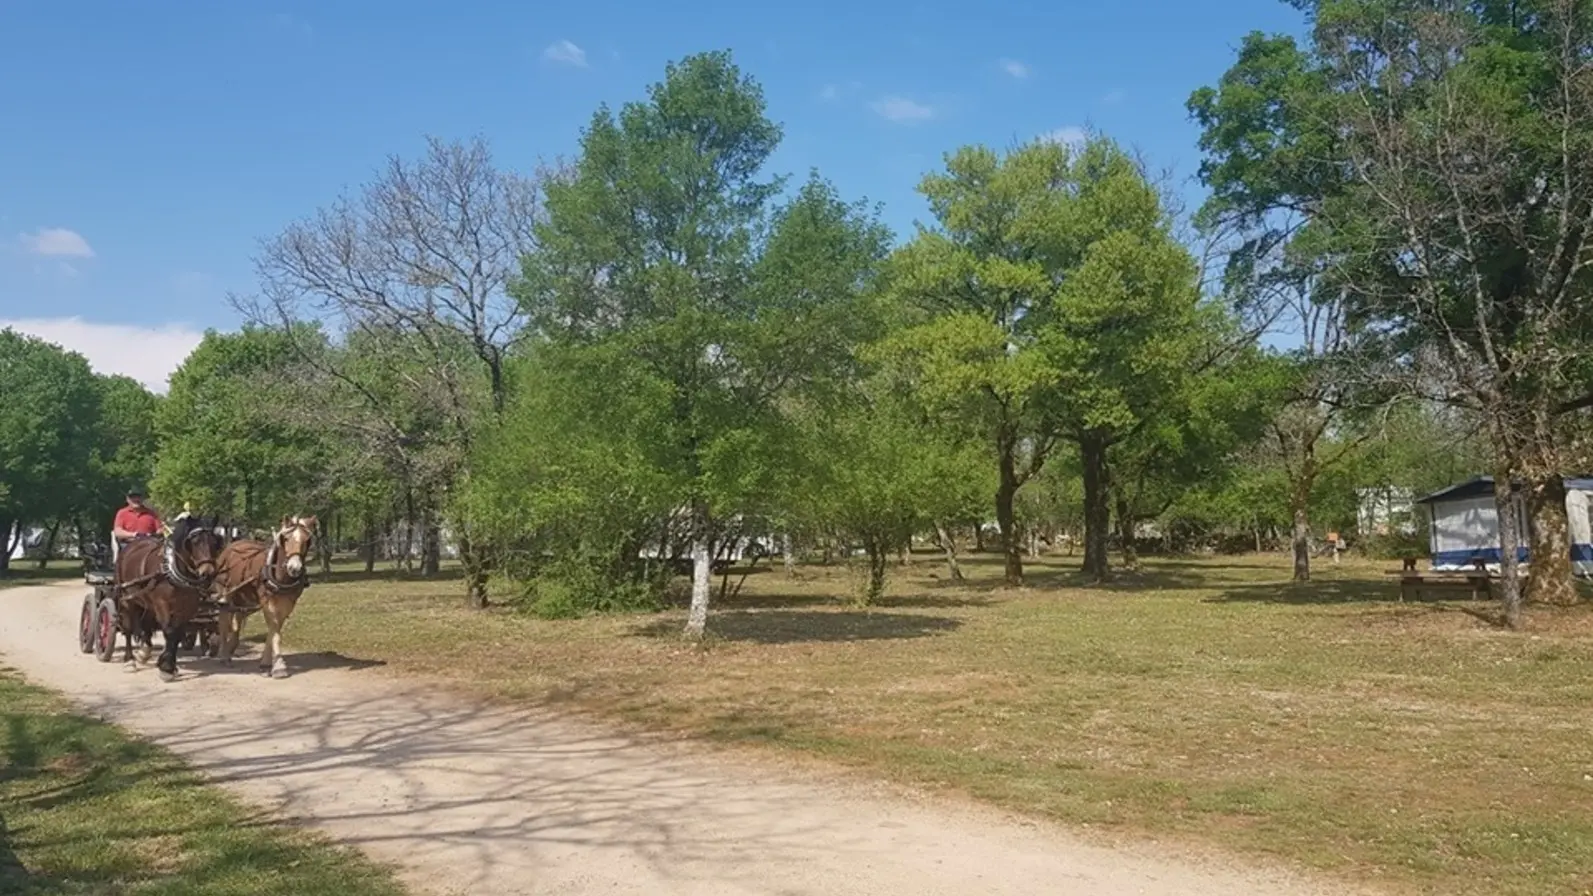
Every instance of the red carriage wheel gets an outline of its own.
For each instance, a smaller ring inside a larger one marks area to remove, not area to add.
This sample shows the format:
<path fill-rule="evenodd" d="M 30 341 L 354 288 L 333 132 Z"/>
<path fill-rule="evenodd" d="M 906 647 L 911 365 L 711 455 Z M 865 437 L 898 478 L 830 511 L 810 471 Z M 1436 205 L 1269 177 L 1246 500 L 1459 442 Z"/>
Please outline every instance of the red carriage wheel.
<path fill-rule="evenodd" d="M 118 615 L 114 598 L 108 597 L 100 601 L 96 615 L 95 638 L 95 653 L 100 662 L 111 662 L 114 653 L 118 631 L 117 619 Z"/>
<path fill-rule="evenodd" d="M 97 601 L 96 592 L 90 592 L 85 596 L 80 614 L 79 633 L 79 643 L 80 651 L 86 654 L 94 652 L 95 642 L 95 629 Z"/>

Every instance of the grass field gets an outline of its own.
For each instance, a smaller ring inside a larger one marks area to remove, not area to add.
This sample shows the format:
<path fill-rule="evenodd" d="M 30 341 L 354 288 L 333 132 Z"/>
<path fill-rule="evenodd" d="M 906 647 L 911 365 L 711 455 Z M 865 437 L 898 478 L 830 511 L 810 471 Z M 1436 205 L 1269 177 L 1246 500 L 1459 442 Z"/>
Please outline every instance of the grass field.
<path fill-rule="evenodd" d="M 71 560 L 60 560 L 52 562 L 45 570 L 38 570 L 36 561 L 26 560 L 13 560 L 9 570 L 0 574 L 0 589 L 48 584 L 76 579 L 80 581 L 85 573 L 80 562 Z"/>
<path fill-rule="evenodd" d="M 345 896 L 399 896 L 403 891 L 387 871 L 307 833 L 275 825 L 203 783 L 167 752 L 127 737 L 113 727 L 71 713 L 62 699 L 25 683 L 13 672 L 0 667 L 0 892 L 17 896 L 105 896 L 277 896 L 281 894 L 337 894 Z"/>
<path fill-rule="evenodd" d="M 708 649 L 694 650 L 678 640 L 681 612 L 563 622 L 533 621 L 504 610 L 464 610 L 457 582 L 382 581 L 344 572 L 310 590 L 287 629 L 288 652 L 326 651 L 387 663 L 387 671 L 435 676 L 490 697 L 554 704 L 657 730 L 817 756 L 921 786 L 939 787 L 1099 830 L 1157 833 L 1288 860 L 1414 892 L 1529 895 L 1593 893 L 1593 611 L 1533 609 L 1527 634 L 1508 634 L 1488 622 L 1491 607 L 1463 601 L 1399 603 L 1384 564 L 1326 566 L 1311 586 L 1291 586 L 1281 557 L 1161 560 L 1106 587 L 1081 587 L 1067 558 L 1035 564 L 1026 591 L 998 590 L 995 562 L 974 562 L 968 585 L 953 586 L 933 560 L 921 556 L 872 611 L 844 607 L 847 572 L 807 566 L 795 581 L 778 569 L 751 575 L 741 597 L 718 608 Z"/>

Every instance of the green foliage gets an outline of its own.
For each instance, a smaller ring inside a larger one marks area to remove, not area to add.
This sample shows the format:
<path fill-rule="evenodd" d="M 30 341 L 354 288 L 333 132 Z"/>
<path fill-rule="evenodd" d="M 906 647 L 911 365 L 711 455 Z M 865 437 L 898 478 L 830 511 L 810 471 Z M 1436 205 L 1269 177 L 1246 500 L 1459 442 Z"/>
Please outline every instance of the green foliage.
<path fill-rule="evenodd" d="M 8 328 L 0 331 L 0 480 L 0 540 L 8 540 L 12 522 L 35 523 L 61 519 L 72 512 L 82 497 L 82 483 L 93 459 L 100 411 L 101 389 L 83 356 Z M 0 557 L 8 557 L 10 552 L 0 549 Z"/>
<path fill-rule="evenodd" d="M 1087 527 L 1092 533 L 1085 563 L 1104 575 L 1106 450 L 1159 420 L 1210 347 L 1214 320 L 1198 303 L 1195 260 L 1174 238 L 1159 196 L 1136 162 L 1109 140 L 1094 137 L 1077 151 L 1056 143 L 1034 142 L 1003 156 L 983 147 L 966 147 L 948 156 L 945 171 L 927 176 L 921 186 L 939 226 L 922 232 L 891 260 L 892 289 L 920 319 L 889 337 L 883 350 L 901 379 L 911 383 L 930 416 L 959 426 L 990 447 L 1000 476 L 995 511 L 1006 538 L 1008 582 L 1021 580 L 1012 501 L 1017 489 L 1040 472 L 1058 440 L 1079 444 L 1086 475 Z"/>
<path fill-rule="evenodd" d="M 324 430 L 286 415 L 302 401 L 297 393 L 305 384 L 292 381 L 295 356 L 292 342 L 280 332 L 247 326 L 237 334 L 209 331 L 172 377 L 168 397 L 160 406 L 155 422 L 162 446 L 152 485 L 153 499 L 173 509 L 188 501 L 195 509 L 222 512 L 257 525 L 280 516 L 305 512 L 304 501 L 324 485 L 316 473 L 325 468 L 330 443 Z"/>
<path fill-rule="evenodd" d="M 669 532 L 676 511 L 687 509 L 687 535 L 711 538 L 718 522 L 774 508 L 791 451 L 783 401 L 799 392 L 819 390 L 850 362 L 850 345 L 867 329 L 858 303 L 889 236 L 862 206 L 843 203 L 829 185 L 813 177 L 781 208 L 773 204 L 783 182 L 760 174 L 779 139 L 779 128 L 766 118 L 761 88 L 737 69 L 727 53 L 707 53 L 672 64 L 644 102 L 627 103 L 617 115 L 602 107 L 582 135 L 580 158 L 568 172 L 546 184 L 546 217 L 514 291 L 542 340 L 533 345 L 536 389 L 556 389 L 556 400 L 617 426 L 594 428 L 533 398 L 507 414 L 504 426 L 537 458 L 512 497 L 486 498 L 472 483 L 473 507 L 500 526 L 514 514 L 532 515 L 561 542 L 583 544 L 582 557 L 608 544 L 610 577 L 634 579 L 638 543 Z M 489 452 L 514 453 L 501 439 Z M 505 477 L 482 471 L 501 487 Z"/>

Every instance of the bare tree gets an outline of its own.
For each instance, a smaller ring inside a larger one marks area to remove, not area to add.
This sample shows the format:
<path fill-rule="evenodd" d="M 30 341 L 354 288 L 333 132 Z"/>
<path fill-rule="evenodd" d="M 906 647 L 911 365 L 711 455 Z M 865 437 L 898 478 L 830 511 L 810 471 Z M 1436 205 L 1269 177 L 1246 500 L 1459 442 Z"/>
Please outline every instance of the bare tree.
<path fill-rule="evenodd" d="M 429 469 L 414 478 L 423 486 L 430 539 L 435 539 L 446 494 L 468 476 L 468 456 L 480 427 L 497 421 L 507 397 L 505 364 L 524 330 L 524 316 L 505 288 L 518 273 L 521 256 L 533 246 L 537 207 L 536 182 L 496 168 L 485 141 L 451 142 L 430 138 L 424 156 L 415 163 L 392 157 L 380 175 L 352 198 L 342 198 L 266 242 L 256 263 L 262 289 L 258 299 L 237 303 L 250 318 L 294 333 L 298 321 L 322 321 L 331 327 L 338 352 L 303 345 L 302 362 L 331 385 L 343 406 L 325 417 L 326 425 L 341 425 L 381 449 L 400 466 Z M 485 552 L 472 543 L 466 520 L 453 519 L 471 606 L 485 606 Z"/>

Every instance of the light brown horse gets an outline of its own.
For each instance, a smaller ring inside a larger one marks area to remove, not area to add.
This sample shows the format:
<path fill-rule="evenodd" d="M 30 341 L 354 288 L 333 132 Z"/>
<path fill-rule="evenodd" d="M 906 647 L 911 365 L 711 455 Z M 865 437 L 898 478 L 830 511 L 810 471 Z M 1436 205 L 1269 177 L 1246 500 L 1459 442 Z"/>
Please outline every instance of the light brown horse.
<path fill-rule="evenodd" d="M 307 565 L 317 523 L 316 516 L 284 518 L 270 542 L 241 538 L 227 545 L 218 561 L 212 592 L 221 604 L 218 618 L 222 664 L 230 667 L 247 617 L 260 610 L 267 626 L 267 636 L 259 664 L 260 670 L 274 678 L 286 678 L 288 671 L 281 649 L 281 631 L 304 590 L 310 586 Z"/>
<path fill-rule="evenodd" d="M 125 631 L 138 633 L 143 644 L 142 658 L 148 657 L 150 631 L 159 628 L 165 643 L 157 664 L 162 680 L 170 682 L 177 678 L 177 654 L 188 624 L 198 613 L 208 594 L 222 544 L 213 520 L 187 517 L 179 519 L 166 538 L 136 538 L 119 551 L 116 562 L 115 585 L 121 598 L 120 607 L 127 615 Z"/>

